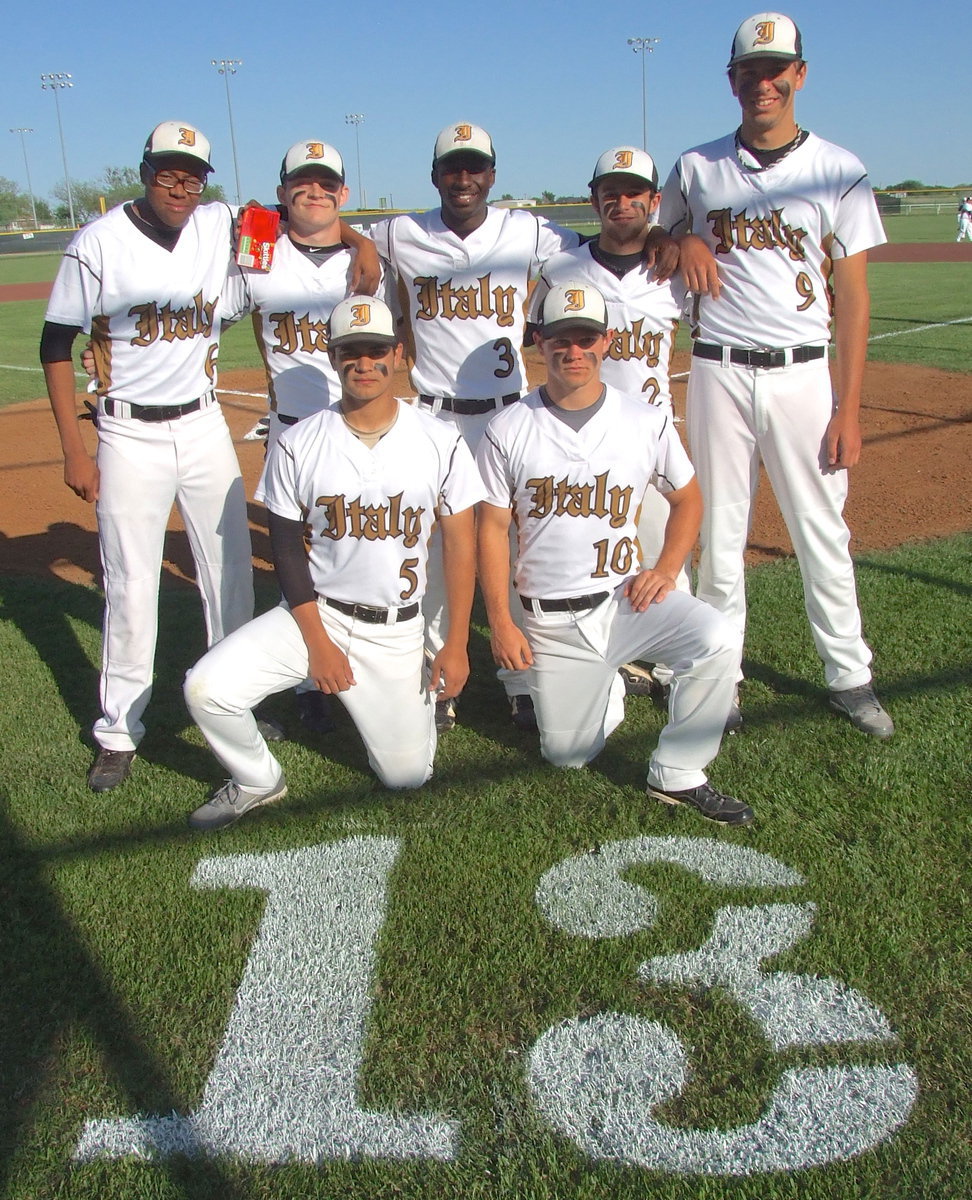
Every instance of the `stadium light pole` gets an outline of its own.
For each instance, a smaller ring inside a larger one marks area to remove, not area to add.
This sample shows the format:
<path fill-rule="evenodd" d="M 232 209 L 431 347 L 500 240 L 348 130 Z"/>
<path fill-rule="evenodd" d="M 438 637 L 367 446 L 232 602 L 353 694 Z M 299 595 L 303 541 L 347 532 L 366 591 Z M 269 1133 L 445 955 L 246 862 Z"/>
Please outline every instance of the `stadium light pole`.
<path fill-rule="evenodd" d="M 364 114 L 356 113 L 350 113 L 346 115 L 346 123 L 354 126 L 355 131 L 358 187 L 359 197 L 359 209 L 364 209 L 366 206 L 366 199 L 362 184 L 359 128 L 365 119 Z"/>
<path fill-rule="evenodd" d="M 20 135 L 31 207 L 35 230 L 39 229 L 36 207 L 32 186 L 25 140 L 24 135 L 35 131 L 31 128 L 25 127 L 19 127 L 17 128 L 11 128 L 9 132 Z"/>
<path fill-rule="evenodd" d="M 51 90 L 54 96 L 64 172 L 71 228 L 77 227 L 67 160 L 59 102 L 59 89 L 73 88 L 72 74 L 60 72 L 56 73 L 41 74 L 40 78 L 43 90 Z"/>
<path fill-rule="evenodd" d="M 646 56 L 653 52 L 655 45 L 659 44 L 661 39 L 652 37 L 636 37 L 627 39 L 627 43 L 636 54 L 640 53 L 642 62 L 642 99 L 643 121 L 643 148 L 647 153 L 647 112 L 646 89 Z"/>
<path fill-rule="evenodd" d="M 211 64 L 224 79 L 229 120 L 233 161 L 236 186 L 236 199 L 237 205 L 242 204 L 237 152 L 229 80 L 229 76 L 237 74 L 237 68 L 243 65 L 243 60 L 223 59 L 219 60 L 211 59 Z"/>

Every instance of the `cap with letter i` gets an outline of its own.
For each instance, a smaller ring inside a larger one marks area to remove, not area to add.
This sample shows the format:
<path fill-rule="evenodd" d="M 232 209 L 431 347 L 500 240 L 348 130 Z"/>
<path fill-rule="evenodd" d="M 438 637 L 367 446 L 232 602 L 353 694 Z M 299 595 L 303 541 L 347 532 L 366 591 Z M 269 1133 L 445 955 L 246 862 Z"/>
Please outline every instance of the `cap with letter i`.
<path fill-rule="evenodd" d="M 791 18 L 777 12 L 766 12 L 749 17 L 739 27 L 734 37 L 729 64 L 730 68 L 740 62 L 763 56 L 794 61 L 803 61 L 802 37 L 798 28 Z"/>
<path fill-rule="evenodd" d="M 608 324 L 605 300 L 597 288 L 587 282 L 569 281 L 550 289 L 543 301 L 540 317 L 540 331 L 543 338 L 555 337 L 569 329 L 581 329 L 602 334 L 606 333 Z"/>
<path fill-rule="evenodd" d="M 142 157 L 151 167 L 158 158 L 178 155 L 194 160 L 203 166 L 207 172 L 212 170 L 210 142 L 201 131 L 187 122 L 165 121 L 155 127 L 146 141 Z"/>
<path fill-rule="evenodd" d="M 490 135 L 482 128 L 474 124 L 461 122 L 444 127 L 437 136 L 434 149 L 433 166 L 452 154 L 467 153 L 478 155 L 495 165 L 496 155 Z"/>
<path fill-rule="evenodd" d="M 610 176 L 623 175 L 642 180 L 653 190 L 658 190 L 658 174 L 656 165 L 648 153 L 632 146 L 618 146 L 610 149 L 601 154 L 596 163 L 593 175 L 588 186 L 593 189 L 603 179 Z"/>
<path fill-rule="evenodd" d="M 367 295 L 354 295 L 343 300 L 333 309 L 328 324 L 328 348 L 350 341 L 365 341 L 391 346 L 396 345 L 399 341 L 392 312 L 383 301 Z"/>
<path fill-rule="evenodd" d="M 315 167 L 333 176 L 342 183 L 345 181 L 345 170 L 342 157 L 334 147 L 320 140 L 310 139 L 293 144 L 288 150 L 281 164 L 280 175 L 281 183 L 285 183 L 290 176 L 307 171 Z"/>

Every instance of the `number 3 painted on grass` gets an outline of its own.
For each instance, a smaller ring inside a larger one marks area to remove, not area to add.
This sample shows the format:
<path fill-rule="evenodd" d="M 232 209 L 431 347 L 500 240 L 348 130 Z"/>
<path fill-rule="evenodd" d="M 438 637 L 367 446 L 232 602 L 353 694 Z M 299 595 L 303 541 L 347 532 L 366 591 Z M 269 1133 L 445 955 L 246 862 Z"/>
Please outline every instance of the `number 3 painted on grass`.
<path fill-rule="evenodd" d="M 397 839 L 369 837 L 261 856 L 231 856 L 200 861 L 191 882 L 198 888 L 249 887 L 267 891 L 267 905 L 219 1052 L 195 1114 L 87 1121 L 75 1153 L 77 1158 L 232 1154 L 258 1162 L 314 1161 L 361 1156 L 449 1160 L 456 1156 L 459 1123 L 427 1114 L 408 1116 L 364 1111 L 355 1098 L 378 937 L 385 913 L 388 879 L 400 849 Z M 731 1132 L 702 1132 L 663 1125 L 650 1110 L 682 1089 L 686 1054 L 671 1029 L 627 1015 L 608 1013 L 586 1020 L 568 1020 L 541 1035 L 529 1056 L 528 1076 L 537 1105 L 550 1123 L 592 1156 L 681 1173 L 739 1174 L 808 1166 L 850 1156 L 874 1145 L 905 1120 L 916 1095 L 915 1077 L 906 1065 L 785 1071 L 763 1119 Z M 645 980 L 722 987 L 750 1011 L 774 1047 L 892 1038 L 883 1015 L 856 992 L 833 980 L 759 971 L 759 963 L 806 936 L 813 918 L 812 904 L 721 908 L 710 941 L 691 953 L 651 959 L 640 968 Z M 674 862 L 717 884 L 783 886 L 803 883 L 801 876 L 767 856 L 732 844 L 686 838 L 644 838 L 609 844 L 600 853 L 566 860 L 545 874 L 537 891 L 537 904 L 552 923 L 580 937 L 619 936 L 652 926 L 658 905 L 652 894 L 621 879 L 624 869 L 637 863 Z"/>

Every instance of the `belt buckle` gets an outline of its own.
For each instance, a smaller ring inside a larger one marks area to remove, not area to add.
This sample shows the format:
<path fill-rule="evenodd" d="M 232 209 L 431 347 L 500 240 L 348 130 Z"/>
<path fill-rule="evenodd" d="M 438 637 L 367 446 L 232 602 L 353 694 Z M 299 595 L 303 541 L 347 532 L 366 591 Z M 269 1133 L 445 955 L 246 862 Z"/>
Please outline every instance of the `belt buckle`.
<path fill-rule="evenodd" d="M 574 597 L 567 597 L 567 611 L 572 613 L 588 611 L 592 606 L 590 600 L 590 595 Z"/>
<path fill-rule="evenodd" d="M 383 624 L 387 623 L 388 610 L 381 608 L 359 604 L 356 603 L 353 607 L 352 617 L 365 623 L 376 624 Z"/>

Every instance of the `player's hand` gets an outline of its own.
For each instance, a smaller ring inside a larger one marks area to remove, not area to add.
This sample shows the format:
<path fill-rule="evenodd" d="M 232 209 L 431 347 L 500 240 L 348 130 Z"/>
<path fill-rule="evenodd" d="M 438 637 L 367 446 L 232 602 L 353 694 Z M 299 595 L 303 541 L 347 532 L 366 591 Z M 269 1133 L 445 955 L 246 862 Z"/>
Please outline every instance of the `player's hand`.
<path fill-rule="evenodd" d="M 629 579 L 624 584 L 623 593 L 636 611 L 645 611 L 651 603 L 660 603 L 676 586 L 676 579 L 653 568 L 644 570 L 636 576 Z"/>
<path fill-rule="evenodd" d="M 857 464 L 860 458 L 862 443 L 859 420 L 856 415 L 845 415 L 838 410 L 831 419 L 828 425 L 825 437 L 825 450 L 827 466 L 834 470 L 850 468 Z"/>
<path fill-rule="evenodd" d="M 432 661 L 430 669 L 429 690 L 434 693 L 436 701 L 451 699 L 459 695 L 467 682 L 469 674 L 469 665 L 468 656 L 464 647 L 454 648 L 444 646 Z"/>
<path fill-rule="evenodd" d="M 65 458 L 64 471 L 64 483 L 81 498 L 88 503 L 96 502 L 99 496 L 100 474 L 94 458 L 83 451 L 78 454 Z"/>
<path fill-rule="evenodd" d="M 661 226 L 655 225 L 650 228 L 645 243 L 643 256 L 646 266 L 652 270 L 657 281 L 665 281 L 673 275 L 679 263 L 679 245 Z"/>
<path fill-rule="evenodd" d="M 352 294 L 369 295 L 374 295 L 380 282 L 380 264 L 377 250 L 370 240 L 363 238 L 361 243 L 354 248 L 350 285 Z"/>
<path fill-rule="evenodd" d="M 511 621 L 509 626 L 491 630 L 491 645 L 494 662 L 500 667 L 513 670 L 523 670 L 533 665 L 533 657 L 525 635 Z"/>
<path fill-rule="evenodd" d="M 96 377 L 95 360 L 91 343 L 89 340 L 84 347 L 81 353 L 80 361 L 83 369 L 88 375 L 92 379 Z"/>
<path fill-rule="evenodd" d="M 697 294 L 708 294 L 714 299 L 719 297 L 721 289 L 716 261 L 703 239 L 693 234 L 687 234 L 679 239 L 679 272 L 687 289 Z"/>
<path fill-rule="evenodd" d="M 309 662 L 308 675 L 319 689 L 326 694 L 334 694 L 348 690 L 356 683 L 348 658 L 338 647 L 328 640 L 325 644 L 313 648 L 309 653 Z"/>

